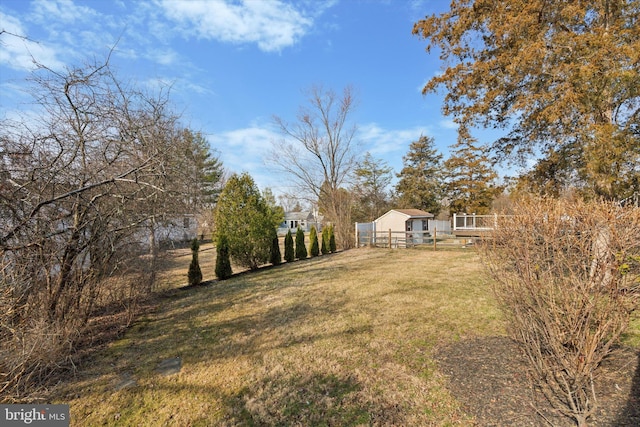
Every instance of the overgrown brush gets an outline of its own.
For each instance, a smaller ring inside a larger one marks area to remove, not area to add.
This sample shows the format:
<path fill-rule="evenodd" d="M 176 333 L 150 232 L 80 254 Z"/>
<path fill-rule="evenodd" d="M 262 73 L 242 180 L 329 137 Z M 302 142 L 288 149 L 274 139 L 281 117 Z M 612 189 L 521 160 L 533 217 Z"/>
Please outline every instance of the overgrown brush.
<path fill-rule="evenodd" d="M 513 215 L 501 217 L 493 234 L 482 246 L 482 254 L 495 283 L 495 293 L 509 321 L 510 332 L 526 353 L 535 377 L 549 399 L 562 413 L 573 418 L 579 426 L 585 426 L 597 403 L 597 389 L 595 381 L 600 363 L 613 349 L 629 323 L 632 312 L 637 309 L 640 296 L 640 209 L 607 203 L 532 198 L 520 201 L 513 208 Z"/>
<path fill-rule="evenodd" d="M 116 312 L 126 314 L 118 318 L 124 328 L 132 319 L 139 301 L 149 295 L 149 288 L 144 282 L 149 273 L 150 261 L 144 257 L 131 257 L 129 261 L 118 263 L 118 274 L 103 277 L 91 276 L 86 278 L 83 287 L 59 302 L 67 307 L 65 316 L 54 316 L 47 310 L 48 304 L 45 284 L 27 270 L 9 262 L 10 258 L 5 255 L 0 273 L 0 403 L 22 402 L 37 399 L 38 390 L 56 375 L 64 371 L 73 370 L 78 348 L 93 340 L 91 319 L 105 312 Z M 72 298 L 72 304 L 66 298 Z"/>

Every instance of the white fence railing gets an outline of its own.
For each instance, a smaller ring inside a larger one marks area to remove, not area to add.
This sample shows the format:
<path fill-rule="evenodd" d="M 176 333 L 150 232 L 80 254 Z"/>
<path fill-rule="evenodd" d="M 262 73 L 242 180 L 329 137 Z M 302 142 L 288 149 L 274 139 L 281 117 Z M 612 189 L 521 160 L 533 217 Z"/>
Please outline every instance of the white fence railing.
<path fill-rule="evenodd" d="M 488 230 L 492 230 L 496 228 L 498 221 L 498 215 L 496 214 L 487 215 L 465 214 L 453 214 L 452 222 L 454 231 L 459 230 L 475 230 L 479 231 Z"/>

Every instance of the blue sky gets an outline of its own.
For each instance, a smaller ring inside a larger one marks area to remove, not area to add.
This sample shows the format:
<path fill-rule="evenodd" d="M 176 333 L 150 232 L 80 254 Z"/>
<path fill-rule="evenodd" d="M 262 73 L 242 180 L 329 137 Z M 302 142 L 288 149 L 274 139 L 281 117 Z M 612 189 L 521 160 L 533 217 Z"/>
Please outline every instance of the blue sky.
<path fill-rule="evenodd" d="M 357 93 L 358 106 L 351 118 L 359 130 L 357 136 L 362 151 L 384 160 L 398 173 L 410 143 L 422 134 L 434 137 L 438 148 L 447 157 L 447 148 L 457 140 L 453 122 L 440 114 L 441 97 L 434 95 L 423 96 L 420 91 L 426 81 L 441 70 L 437 54 L 425 52 L 426 42 L 411 34 L 413 24 L 424 16 L 447 9 L 449 2 L 441 0 L 245 0 L 152 0 L 146 1 L 0 0 L 0 29 L 28 37 L 26 41 L 4 35 L 0 36 L 0 117 L 10 115 L 17 109 L 25 108 L 24 79 L 33 67 L 30 56 L 56 70 L 94 58 L 105 58 L 110 48 L 116 46 L 111 62 L 120 78 L 152 90 L 168 84 L 172 87 L 172 98 L 186 125 L 204 134 L 230 172 L 249 172 L 261 188 L 270 187 L 277 194 L 290 190 L 287 178 L 269 168 L 264 162 L 274 140 L 281 138 L 273 121 L 274 114 L 293 122 L 299 107 L 305 104 L 304 90 L 316 84 L 338 91 L 351 84 Z"/>

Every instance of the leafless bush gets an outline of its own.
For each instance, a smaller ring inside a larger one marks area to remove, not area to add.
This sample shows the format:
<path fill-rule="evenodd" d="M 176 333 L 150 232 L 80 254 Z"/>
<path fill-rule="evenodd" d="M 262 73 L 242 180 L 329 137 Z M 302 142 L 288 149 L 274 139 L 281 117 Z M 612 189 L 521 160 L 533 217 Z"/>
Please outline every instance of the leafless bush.
<path fill-rule="evenodd" d="M 46 308 L 47 297 L 37 280 L 24 265 L 16 262 L 11 275 L 6 272 L 10 269 L 6 264 L 0 279 L 0 402 L 18 402 L 29 398 L 39 385 L 43 384 L 53 375 L 65 370 L 74 369 L 73 355 L 80 340 L 86 343 L 94 340 L 93 336 L 95 323 L 90 321 L 92 316 L 118 313 L 119 328 L 127 326 L 133 319 L 140 301 L 149 297 L 147 285 L 143 285 L 148 279 L 151 265 L 149 257 L 130 255 L 129 259 L 120 261 L 118 267 L 105 276 L 88 278 L 82 290 L 66 294 L 62 303 L 69 307 L 64 318 L 53 318 L 48 315 Z"/>
<path fill-rule="evenodd" d="M 0 391 L 1 401 L 6 402 L 19 401 L 33 389 L 33 385 L 43 383 L 62 366 L 71 364 L 70 356 L 73 345 L 79 334 L 79 330 L 69 323 L 53 322 L 41 317 L 26 321 L 13 329 L 12 333 L 3 337 L 0 352 Z"/>
<path fill-rule="evenodd" d="M 564 414 L 575 419 L 583 427 L 596 404 L 597 388 L 594 382 L 599 364 L 613 349 L 629 322 L 631 313 L 637 308 L 640 295 L 640 209 L 620 207 L 610 203 L 541 199 L 522 200 L 513 207 L 513 215 L 502 218 L 492 237 L 482 247 L 483 256 L 494 279 L 496 295 L 508 318 L 511 333 L 527 355 L 536 378 L 549 399 Z"/>
<path fill-rule="evenodd" d="M 151 280 L 114 280 L 129 272 L 140 251 L 140 244 L 164 218 L 188 212 L 196 197 L 190 189 L 196 174 L 194 156 L 202 151 L 179 124 L 177 116 L 172 113 L 167 92 L 149 95 L 122 83 L 112 72 L 107 61 L 58 72 L 41 67 L 31 77 L 34 101 L 32 113 L 17 119 L 4 119 L 0 124 L 0 293 L 0 377 L 0 391 L 20 393 L 28 383 L 39 379 L 69 355 L 74 341 L 101 299 L 111 291 L 108 286 L 126 284 L 130 293 L 151 291 Z M 122 301 L 135 301 L 131 295 Z M 147 277 L 154 278 L 153 269 Z"/>

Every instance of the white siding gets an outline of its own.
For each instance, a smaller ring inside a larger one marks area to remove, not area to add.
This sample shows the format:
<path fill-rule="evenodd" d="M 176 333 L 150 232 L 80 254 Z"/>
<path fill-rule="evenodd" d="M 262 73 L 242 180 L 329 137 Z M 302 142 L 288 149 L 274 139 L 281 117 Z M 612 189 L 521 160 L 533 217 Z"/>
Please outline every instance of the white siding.
<path fill-rule="evenodd" d="M 389 211 L 375 221 L 376 225 L 376 231 L 378 234 L 382 233 L 386 233 L 390 230 L 398 232 L 399 231 L 405 231 L 405 224 L 408 217 L 404 214 L 394 211 Z"/>

